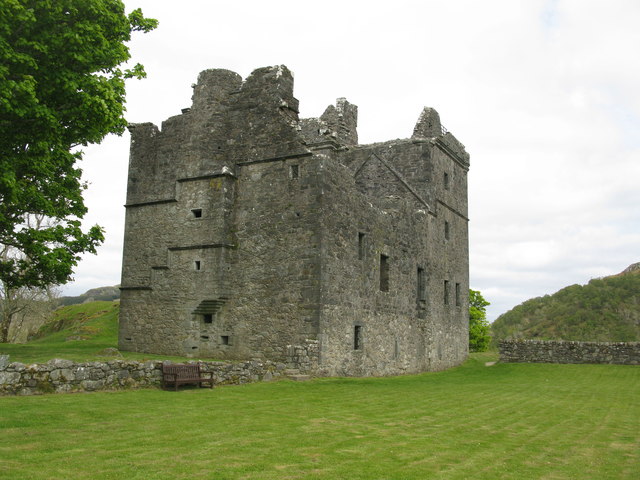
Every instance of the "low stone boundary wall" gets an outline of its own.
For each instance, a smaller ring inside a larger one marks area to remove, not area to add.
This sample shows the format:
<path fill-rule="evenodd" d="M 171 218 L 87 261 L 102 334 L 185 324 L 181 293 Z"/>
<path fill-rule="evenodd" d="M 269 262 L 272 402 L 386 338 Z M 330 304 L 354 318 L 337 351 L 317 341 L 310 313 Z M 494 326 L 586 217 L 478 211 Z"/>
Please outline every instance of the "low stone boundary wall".
<path fill-rule="evenodd" d="M 589 364 L 607 364 L 640 365 L 640 342 L 616 343 L 592 342 L 520 340 L 506 340 L 499 343 L 500 361 L 505 362 L 538 363 Z"/>
<path fill-rule="evenodd" d="M 48 393 L 69 393 L 159 387 L 161 383 L 161 361 L 140 362 L 121 360 L 113 360 L 102 362 L 77 363 L 66 360 L 55 359 L 43 364 L 26 365 L 21 363 L 9 363 L 5 355 L 0 361 L 0 395 L 34 395 Z M 226 384 L 240 384 L 258 381 L 266 381 L 283 376 L 286 364 L 266 361 L 246 361 L 237 363 L 227 362 L 199 362 L 203 371 L 214 372 L 215 385 Z"/>

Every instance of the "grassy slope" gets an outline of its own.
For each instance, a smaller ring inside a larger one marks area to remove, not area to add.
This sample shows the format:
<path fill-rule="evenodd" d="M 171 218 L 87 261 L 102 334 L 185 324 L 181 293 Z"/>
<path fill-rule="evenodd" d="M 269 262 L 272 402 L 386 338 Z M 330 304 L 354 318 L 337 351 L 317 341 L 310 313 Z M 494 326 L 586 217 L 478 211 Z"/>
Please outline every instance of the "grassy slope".
<path fill-rule="evenodd" d="M 0 344 L 0 353 L 9 353 L 11 362 L 32 363 L 45 362 L 54 358 L 61 358 L 80 362 L 113 359 L 113 357 L 105 356 L 103 350 L 107 348 L 117 348 L 119 301 L 97 301 L 88 303 L 63 307 L 57 310 L 53 321 L 41 328 L 42 337 L 23 344 Z M 181 357 L 172 357 L 122 352 L 124 358 L 137 360 L 166 358 L 171 359 L 176 359 Z"/>
<path fill-rule="evenodd" d="M 319 379 L 303 383 L 285 381 L 224 388 L 185 390 L 177 393 L 154 390 L 90 394 L 0 398 L 0 478 L 61 479 L 280 479 L 599 479 L 636 479 L 640 466 L 640 367 L 591 365 L 501 364 L 485 368 L 484 362 L 495 358 L 488 354 L 474 354 L 464 366 L 444 372 L 391 378 L 345 379 Z"/>
<path fill-rule="evenodd" d="M 586 285 L 575 285 L 567 287 L 551 295 L 529 300 L 500 316 L 491 326 L 491 331 L 495 339 L 514 338 L 593 341 L 640 341 L 640 269 L 635 272 L 592 280 Z"/>

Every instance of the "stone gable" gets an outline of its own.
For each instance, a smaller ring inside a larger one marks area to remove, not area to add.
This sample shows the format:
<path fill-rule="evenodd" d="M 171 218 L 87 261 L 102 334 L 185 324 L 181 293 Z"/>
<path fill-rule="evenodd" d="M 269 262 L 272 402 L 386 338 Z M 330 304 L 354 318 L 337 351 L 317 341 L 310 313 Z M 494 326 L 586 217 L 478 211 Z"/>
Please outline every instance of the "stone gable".
<path fill-rule="evenodd" d="M 467 176 L 470 159 L 462 144 L 443 128 L 436 110 L 424 108 L 411 138 L 370 145 L 358 145 L 356 106 L 341 98 L 317 119 L 299 119 L 291 72 L 284 66 L 260 68 L 243 81 L 239 75 L 225 70 L 202 71 L 194 88 L 193 105 L 163 123 L 161 129 L 151 124 L 132 125 L 123 265 L 119 345 L 122 350 L 234 360 L 261 359 L 288 363 L 290 367 L 318 375 L 385 375 L 444 369 L 463 362 L 468 352 L 468 241 Z"/>

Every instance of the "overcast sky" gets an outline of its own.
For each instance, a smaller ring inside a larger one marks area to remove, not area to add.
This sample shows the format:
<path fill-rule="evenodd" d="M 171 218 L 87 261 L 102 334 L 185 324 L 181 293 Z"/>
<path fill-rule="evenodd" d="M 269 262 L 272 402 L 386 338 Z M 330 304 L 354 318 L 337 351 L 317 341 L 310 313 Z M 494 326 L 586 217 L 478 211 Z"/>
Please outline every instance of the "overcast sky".
<path fill-rule="evenodd" d="M 640 259 L 640 2 L 636 0 L 424 0 L 308 1 L 126 0 L 127 12 L 140 6 L 146 16 L 159 19 L 159 29 L 148 34 L 136 34 L 130 45 L 134 60 L 145 65 L 148 79 L 128 82 L 128 121 L 160 123 L 191 104 L 192 85 L 202 69 L 227 68 L 246 78 L 255 68 L 285 63 L 293 73 L 301 117 L 317 117 L 339 96 L 359 106 L 359 139 L 361 144 L 409 137 L 424 105 L 438 109 L 442 122 L 466 147 L 472 158 L 469 179 L 471 288 L 480 290 L 492 304 L 488 311 L 490 321 L 526 299 L 552 293 L 565 286 L 616 273 Z M 86 225 L 101 224 L 108 234 L 97 256 L 86 256 L 76 270 L 75 281 L 63 287 L 63 294 L 74 295 L 93 287 L 118 284 L 120 277 L 129 141 L 128 133 L 87 148 L 82 164 L 88 183 Z"/>

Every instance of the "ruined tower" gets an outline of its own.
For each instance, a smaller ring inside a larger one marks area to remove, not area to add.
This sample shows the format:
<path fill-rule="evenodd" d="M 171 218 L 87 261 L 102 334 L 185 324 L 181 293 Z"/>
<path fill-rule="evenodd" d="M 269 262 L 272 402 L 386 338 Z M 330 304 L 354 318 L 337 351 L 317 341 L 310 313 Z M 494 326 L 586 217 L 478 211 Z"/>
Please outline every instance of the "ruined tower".
<path fill-rule="evenodd" d="M 261 358 L 281 361 L 318 375 L 384 375 L 443 369 L 461 363 L 468 353 L 468 251 L 467 181 L 469 157 L 461 143 L 441 126 L 437 111 L 425 107 L 410 138 L 369 145 L 358 145 L 356 106 L 341 98 L 319 118 L 299 119 L 291 72 L 284 66 L 256 69 L 246 80 L 227 70 L 202 71 L 194 88 L 192 107 L 163 122 L 161 130 L 149 123 L 132 125 L 123 263 L 119 345 L 122 350 L 173 355 L 227 359 Z"/>

